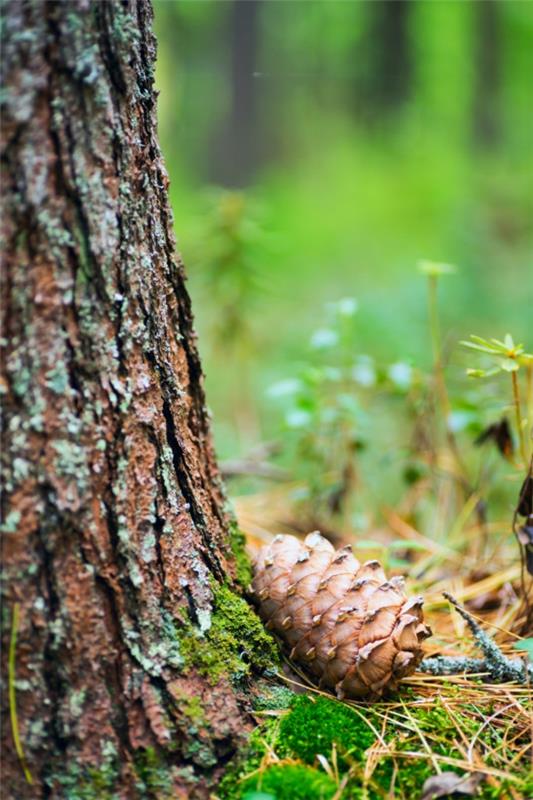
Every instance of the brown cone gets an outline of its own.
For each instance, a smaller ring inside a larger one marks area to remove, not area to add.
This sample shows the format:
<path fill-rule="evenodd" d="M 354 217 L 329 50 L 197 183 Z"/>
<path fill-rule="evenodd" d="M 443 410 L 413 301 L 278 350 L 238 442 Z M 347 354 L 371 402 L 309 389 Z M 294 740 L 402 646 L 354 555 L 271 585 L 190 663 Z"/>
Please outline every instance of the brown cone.
<path fill-rule="evenodd" d="M 307 536 L 304 542 L 290 535 L 277 535 L 271 544 L 261 548 L 254 566 L 253 591 L 266 627 L 276 633 L 291 648 L 291 658 L 320 680 L 320 685 L 335 690 L 339 698 L 377 698 L 386 690 L 395 688 L 399 679 L 413 672 L 422 657 L 421 642 L 432 633 L 423 623 L 422 597 L 407 599 L 403 589 L 403 577 L 387 581 L 379 562 L 371 561 L 362 564 L 352 555 L 350 546 L 336 551 L 329 541 L 316 532 Z"/>

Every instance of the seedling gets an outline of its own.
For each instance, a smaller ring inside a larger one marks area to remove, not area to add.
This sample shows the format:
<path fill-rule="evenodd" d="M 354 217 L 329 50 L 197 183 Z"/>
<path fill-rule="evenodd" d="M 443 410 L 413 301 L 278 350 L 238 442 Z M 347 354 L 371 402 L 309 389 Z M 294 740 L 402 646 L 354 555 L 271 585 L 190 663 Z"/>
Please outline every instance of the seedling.
<path fill-rule="evenodd" d="M 508 373 L 511 377 L 514 410 L 521 457 L 525 468 L 529 461 L 525 430 L 531 423 L 532 415 L 531 410 L 533 401 L 532 392 L 533 354 L 525 352 L 523 344 L 515 344 L 511 334 L 506 334 L 503 341 L 492 338 L 488 340 L 471 334 L 470 341 L 461 341 L 463 346 L 483 354 L 489 358 L 492 365 L 488 368 L 467 368 L 467 375 L 473 378 L 489 378 L 501 373 Z M 519 377 L 519 373 L 521 369 L 525 370 L 527 387 L 527 412 L 525 417 L 522 412 L 522 404 Z"/>

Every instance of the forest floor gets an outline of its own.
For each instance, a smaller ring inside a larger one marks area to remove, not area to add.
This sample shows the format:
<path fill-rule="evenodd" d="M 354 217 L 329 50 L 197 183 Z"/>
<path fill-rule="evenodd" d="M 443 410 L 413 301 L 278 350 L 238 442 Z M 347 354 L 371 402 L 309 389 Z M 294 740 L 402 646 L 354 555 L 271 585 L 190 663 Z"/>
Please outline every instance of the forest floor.
<path fill-rule="evenodd" d="M 289 663 L 274 679 L 265 682 L 255 709 L 257 725 L 247 748 L 230 767 L 215 797 L 221 800 L 344 800 L 348 798 L 396 798 L 407 800 L 458 796 L 520 800 L 533 797 L 532 769 L 533 743 L 532 686 L 513 683 L 493 683 L 486 674 L 435 676 L 418 672 L 402 682 L 399 692 L 376 703 L 341 702 L 316 687 Z M 508 538 L 503 545 L 496 534 L 506 523 L 495 523 L 486 530 L 487 540 L 480 543 L 477 524 L 466 510 L 444 544 L 429 539 L 412 526 L 406 506 L 398 513 L 382 508 L 383 529 L 372 531 L 372 539 L 382 544 L 382 552 L 363 551 L 365 558 L 383 557 L 389 542 L 405 539 L 409 567 L 406 571 L 409 592 L 425 595 L 424 615 L 434 634 L 424 645 L 426 657 L 435 655 L 480 657 L 466 622 L 442 595 L 446 591 L 456 598 L 496 641 L 504 654 L 526 658 L 519 648 L 524 639 L 525 605 L 518 548 L 512 550 Z M 251 557 L 260 545 L 271 540 L 272 533 L 302 533 L 293 503 L 294 487 L 284 486 L 238 498 L 235 504 L 240 527 L 245 532 Z M 335 546 L 348 543 L 350 536 L 340 534 Z M 357 540 L 351 542 L 357 555 Z M 399 572 L 389 565 L 389 573 Z"/>

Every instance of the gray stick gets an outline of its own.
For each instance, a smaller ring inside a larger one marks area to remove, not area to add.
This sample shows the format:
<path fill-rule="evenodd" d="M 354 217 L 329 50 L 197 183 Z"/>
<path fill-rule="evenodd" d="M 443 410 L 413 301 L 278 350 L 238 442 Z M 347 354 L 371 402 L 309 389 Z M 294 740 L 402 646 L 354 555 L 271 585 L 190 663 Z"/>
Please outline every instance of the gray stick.
<path fill-rule="evenodd" d="M 505 682 L 509 681 L 523 683 L 533 679 L 533 664 L 527 664 L 519 658 L 513 659 L 505 656 L 490 635 L 485 632 L 478 623 L 458 602 L 455 598 L 445 591 L 443 594 L 465 620 L 472 632 L 475 641 L 485 657 L 480 659 L 464 657 L 452 657 L 440 656 L 424 659 L 419 666 L 420 671 L 435 675 L 449 675 L 463 672 L 488 673 L 494 682 Z"/>

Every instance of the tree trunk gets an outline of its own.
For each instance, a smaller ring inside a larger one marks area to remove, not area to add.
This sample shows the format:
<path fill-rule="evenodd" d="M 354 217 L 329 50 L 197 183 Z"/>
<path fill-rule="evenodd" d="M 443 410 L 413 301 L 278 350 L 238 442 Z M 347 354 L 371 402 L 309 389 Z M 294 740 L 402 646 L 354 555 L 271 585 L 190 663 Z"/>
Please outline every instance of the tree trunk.
<path fill-rule="evenodd" d="M 498 142 L 500 137 L 500 125 L 498 104 L 501 79 L 501 48 L 500 9 L 497 2 L 480 2 L 473 5 L 475 28 L 475 80 L 473 102 L 473 131 L 475 144 L 488 148 L 495 146 Z"/>
<path fill-rule="evenodd" d="M 5 4 L 3 149 L 4 229 L 3 323 L 4 465 L 3 563 L 4 789 L 12 798 L 204 797 L 248 725 L 246 692 L 235 689 L 231 679 L 246 677 L 251 665 L 240 662 L 238 648 L 247 650 L 252 663 L 263 664 L 266 654 L 254 656 L 252 639 L 264 635 L 251 611 L 234 592 L 242 546 L 224 509 L 224 498 L 213 454 L 189 300 L 173 237 L 166 176 L 157 141 L 153 81 L 155 49 L 149 0 L 10 1 Z M 236 619 L 245 627 L 243 648 L 230 628 Z"/>
<path fill-rule="evenodd" d="M 228 77 L 228 84 L 230 88 L 229 108 L 213 143 L 213 154 L 212 177 L 215 182 L 228 187 L 242 187 L 248 184 L 259 164 L 262 156 L 262 129 L 259 123 L 256 73 L 259 44 L 259 26 L 260 0 L 233 0 L 229 9 L 227 35 L 231 53 L 231 65 Z"/>
<path fill-rule="evenodd" d="M 409 98 L 412 86 L 412 56 L 409 32 L 410 19 L 413 5 L 411 0 L 381 0 L 366 5 L 366 10 L 369 15 L 369 29 L 367 35 L 367 45 L 368 51 L 366 73 L 363 77 L 363 93 L 367 112 L 371 120 L 397 112 Z"/>

